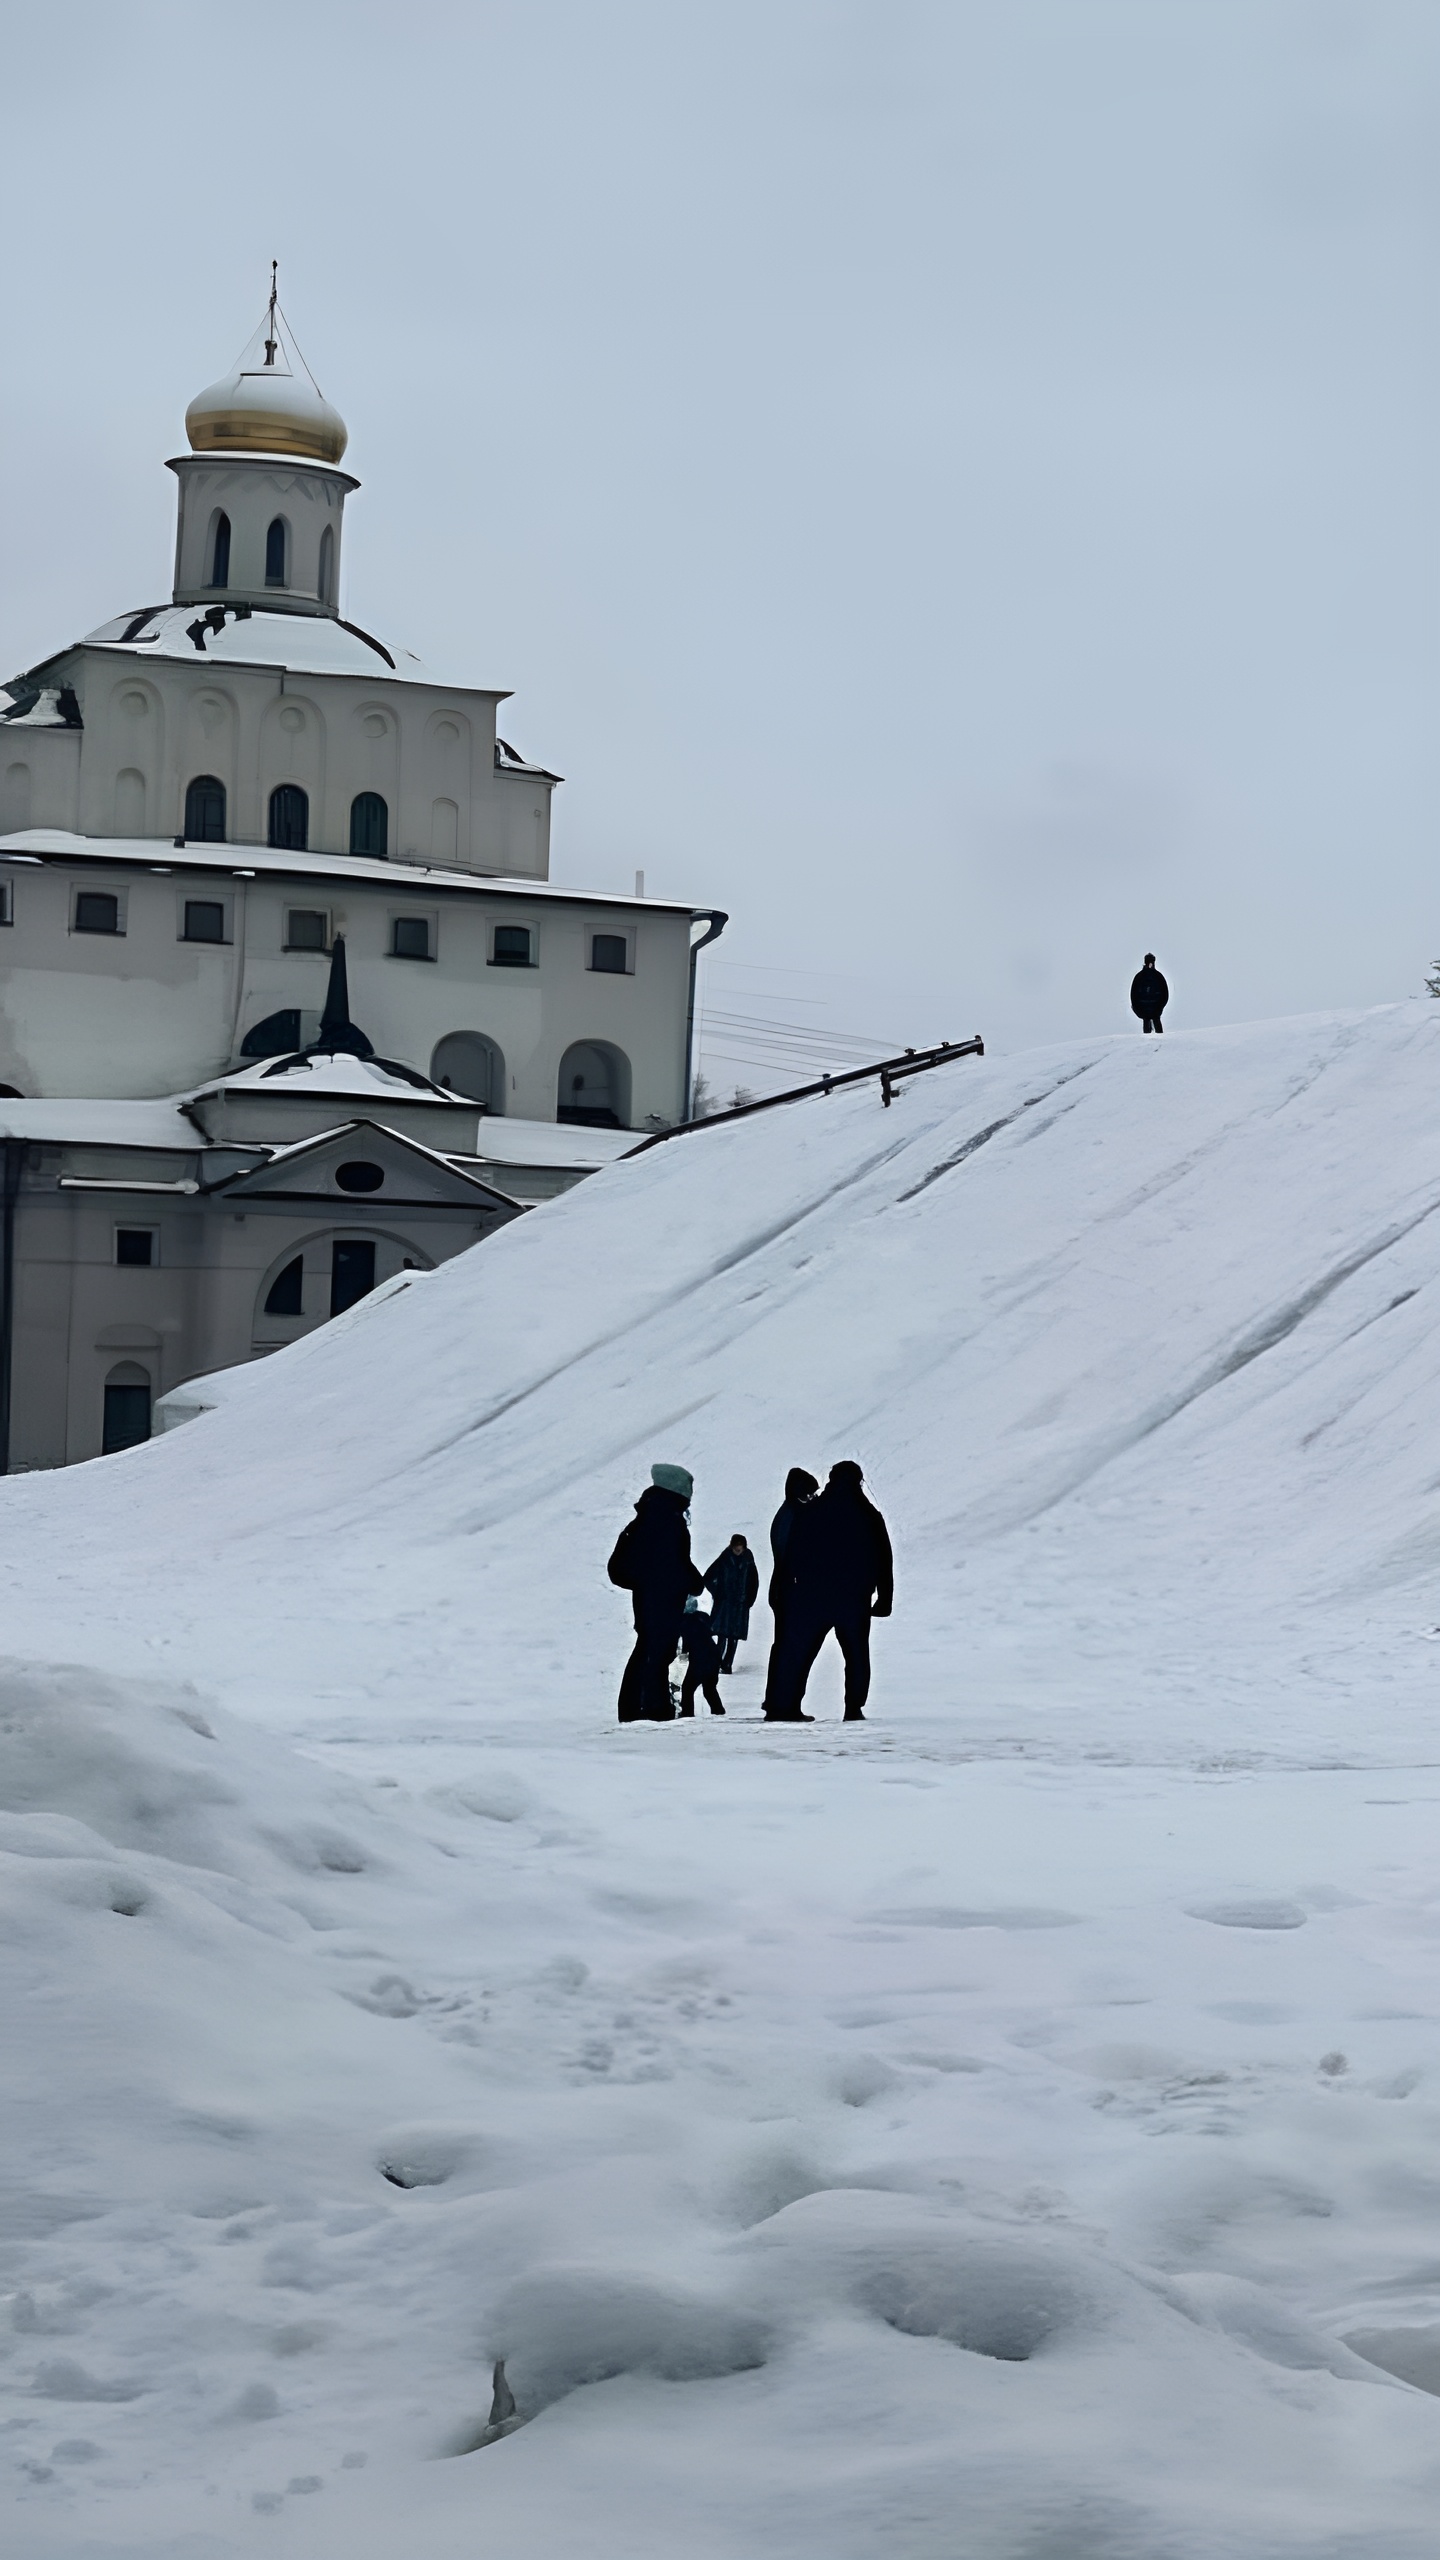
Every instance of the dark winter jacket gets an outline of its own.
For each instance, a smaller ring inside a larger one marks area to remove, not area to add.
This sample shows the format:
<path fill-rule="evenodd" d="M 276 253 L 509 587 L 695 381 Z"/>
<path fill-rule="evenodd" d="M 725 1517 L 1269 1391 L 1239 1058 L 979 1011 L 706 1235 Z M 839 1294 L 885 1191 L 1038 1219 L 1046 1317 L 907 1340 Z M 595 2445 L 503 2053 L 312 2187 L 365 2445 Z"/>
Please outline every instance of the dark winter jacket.
<path fill-rule="evenodd" d="M 692 1561 L 684 1495 L 653 1485 L 646 1488 L 635 1505 L 635 1517 L 622 1532 L 608 1564 L 610 1582 L 632 1592 L 637 1628 L 644 1617 L 679 1620 L 687 1597 L 700 1594 L 705 1585 Z"/>
<path fill-rule="evenodd" d="M 714 1599 L 713 1623 L 716 1635 L 722 1639 L 744 1640 L 749 1634 L 749 1611 L 758 1598 L 759 1580 L 755 1559 L 748 1547 L 738 1555 L 728 1544 L 705 1573 L 704 1583 Z"/>
<path fill-rule="evenodd" d="M 777 1573 L 785 1603 L 814 1607 L 836 1617 L 858 1608 L 873 1608 L 876 1615 L 889 1615 L 893 1602 L 893 1556 L 886 1523 L 858 1485 L 831 1482 L 821 1494 L 799 1510 Z"/>
<path fill-rule="evenodd" d="M 783 1604 L 785 1585 L 784 1557 L 796 1519 L 805 1502 L 818 1492 L 818 1481 L 803 1469 L 790 1469 L 785 1484 L 785 1499 L 771 1522 L 772 1573 L 768 1593 L 769 1606 L 777 1616 Z"/>
<path fill-rule="evenodd" d="M 711 1614 L 687 1609 L 680 1619 L 679 1643 L 702 1686 L 714 1680 L 720 1673 L 720 1656 L 716 1636 L 719 1631 Z"/>
<path fill-rule="evenodd" d="M 1158 1020 L 1169 1000 L 1169 991 L 1167 982 L 1160 970 L 1153 968 L 1141 968 L 1133 980 L 1130 993 L 1132 1011 L 1140 1020 Z"/>

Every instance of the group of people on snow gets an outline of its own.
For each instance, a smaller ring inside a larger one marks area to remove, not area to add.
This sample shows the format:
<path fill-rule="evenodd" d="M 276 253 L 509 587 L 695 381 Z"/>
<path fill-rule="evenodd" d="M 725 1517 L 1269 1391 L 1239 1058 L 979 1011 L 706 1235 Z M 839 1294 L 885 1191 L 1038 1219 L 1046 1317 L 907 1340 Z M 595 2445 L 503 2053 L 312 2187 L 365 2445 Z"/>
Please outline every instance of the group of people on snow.
<path fill-rule="evenodd" d="M 624 1668 L 618 1704 L 621 1723 L 694 1716 L 696 1694 L 703 1694 L 713 1716 L 725 1715 L 718 1679 L 733 1668 L 737 1645 L 746 1639 L 759 1588 L 758 1566 L 743 1533 L 736 1532 L 703 1576 L 692 1560 L 688 1516 L 694 1478 L 682 1466 L 658 1462 L 608 1562 L 609 1579 L 632 1596 L 636 1642 Z M 803 1704 L 809 1675 L 829 1633 L 836 1635 L 844 1661 L 844 1721 L 863 1721 L 870 1684 L 871 1619 L 890 1615 L 893 1603 L 893 1556 L 885 1521 L 865 1494 L 860 1464 L 844 1459 L 831 1467 L 825 1487 L 803 1468 L 791 1468 L 771 1529 L 772 1571 L 767 1595 L 774 1627 L 763 1710 L 766 1722 L 812 1722 Z M 1161 1034 L 1170 988 L 1149 951 L 1130 988 L 1131 1006 L 1145 1033 Z M 677 1710 L 669 1675 L 678 1652 L 686 1663 Z M 707 1613 L 699 1604 L 707 1593 L 714 1605 Z"/>
<path fill-rule="evenodd" d="M 892 1613 L 893 1555 L 884 1519 L 866 1495 L 859 1463 L 844 1459 L 832 1467 L 824 1489 L 806 1469 L 791 1468 L 771 1529 L 772 1571 L 767 1595 L 774 1625 L 763 1706 L 766 1722 L 811 1723 L 803 1703 L 808 1677 L 828 1634 L 835 1633 L 844 1659 L 844 1721 L 863 1721 L 871 1678 L 869 1642 L 871 1618 Z M 698 1690 L 715 1716 L 726 1713 L 717 1681 L 733 1667 L 736 1648 L 747 1636 L 759 1588 L 758 1566 L 743 1534 L 736 1532 L 703 1576 L 692 1560 L 688 1519 L 694 1479 L 684 1467 L 658 1462 L 608 1562 L 609 1579 L 632 1596 L 636 1641 L 621 1678 L 619 1721 L 670 1721 L 677 1713 L 669 1676 L 678 1651 L 686 1657 L 678 1714 L 693 1716 Z M 715 1605 L 708 1613 L 699 1604 L 707 1592 Z"/>

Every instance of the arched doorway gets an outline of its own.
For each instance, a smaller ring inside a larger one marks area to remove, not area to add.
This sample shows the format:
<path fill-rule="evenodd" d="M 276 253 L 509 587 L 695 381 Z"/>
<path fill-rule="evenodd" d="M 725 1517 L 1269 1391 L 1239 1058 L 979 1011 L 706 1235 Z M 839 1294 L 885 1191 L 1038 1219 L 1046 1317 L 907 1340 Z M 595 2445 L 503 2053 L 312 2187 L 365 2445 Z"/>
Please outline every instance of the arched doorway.
<path fill-rule="evenodd" d="M 102 1454 L 112 1454 L 147 1441 L 151 1437 L 152 1381 L 148 1371 L 135 1361 L 124 1361 L 110 1368 L 104 1383 Z"/>
<path fill-rule="evenodd" d="M 503 1116 L 505 1108 L 505 1062 L 496 1043 L 478 1032 L 462 1031 L 444 1037 L 433 1052 L 430 1071 L 433 1081 L 448 1091 L 480 1103 L 491 1116 Z"/>
<path fill-rule="evenodd" d="M 630 1102 L 630 1064 L 624 1053 L 607 1042 L 592 1041 L 573 1044 L 563 1055 L 559 1072 L 557 1096 L 557 1119 L 563 1123 L 620 1129 L 629 1126 Z"/>

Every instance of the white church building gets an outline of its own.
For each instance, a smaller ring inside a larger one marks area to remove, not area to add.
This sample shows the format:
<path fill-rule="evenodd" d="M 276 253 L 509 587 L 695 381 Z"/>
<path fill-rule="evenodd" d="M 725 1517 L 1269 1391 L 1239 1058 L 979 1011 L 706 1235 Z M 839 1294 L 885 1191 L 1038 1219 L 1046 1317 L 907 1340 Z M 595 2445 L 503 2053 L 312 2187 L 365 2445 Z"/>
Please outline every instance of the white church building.
<path fill-rule="evenodd" d="M 265 321 L 232 372 L 189 405 L 171 599 L 122 613 L 0 688 L 0 1470 L 68 1463 L 148 1436 L 155 1400 L 187 1379 L 276 1348 L 408 1268 L 422 1270 L 689 1111 L 695 955 L 725 924 L 720 912 L 643 897 L 581 892 L 549 881 L 550 807 L 558 776 L 516 753 L 496 731 L 503 690 L 450 683 L 340 612 L 347 430 L 305 369 L 272 293 Z"/>

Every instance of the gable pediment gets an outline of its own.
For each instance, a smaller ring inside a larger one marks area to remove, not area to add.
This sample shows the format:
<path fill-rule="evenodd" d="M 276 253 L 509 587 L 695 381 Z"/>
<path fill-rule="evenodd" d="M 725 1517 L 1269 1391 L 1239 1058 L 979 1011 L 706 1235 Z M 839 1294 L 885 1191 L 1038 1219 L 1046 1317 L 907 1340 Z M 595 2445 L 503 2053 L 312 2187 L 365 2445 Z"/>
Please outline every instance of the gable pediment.
<path fill-rule="evenodd" d="M 518 1214 L 519 1204 L 491 1185 L 451 1164 L 446 1158 L 378 1124 L 364 1119 L 345 1123 L 276 1151 L 266 1162 L 229 1175 L 206 1189 L 231 1201 L 246 1199 L 325 1203 L 357 1220 L 393 1207 L 453 1207 L 480 1218 L 489 1213 L 498 1219 Z"/>

